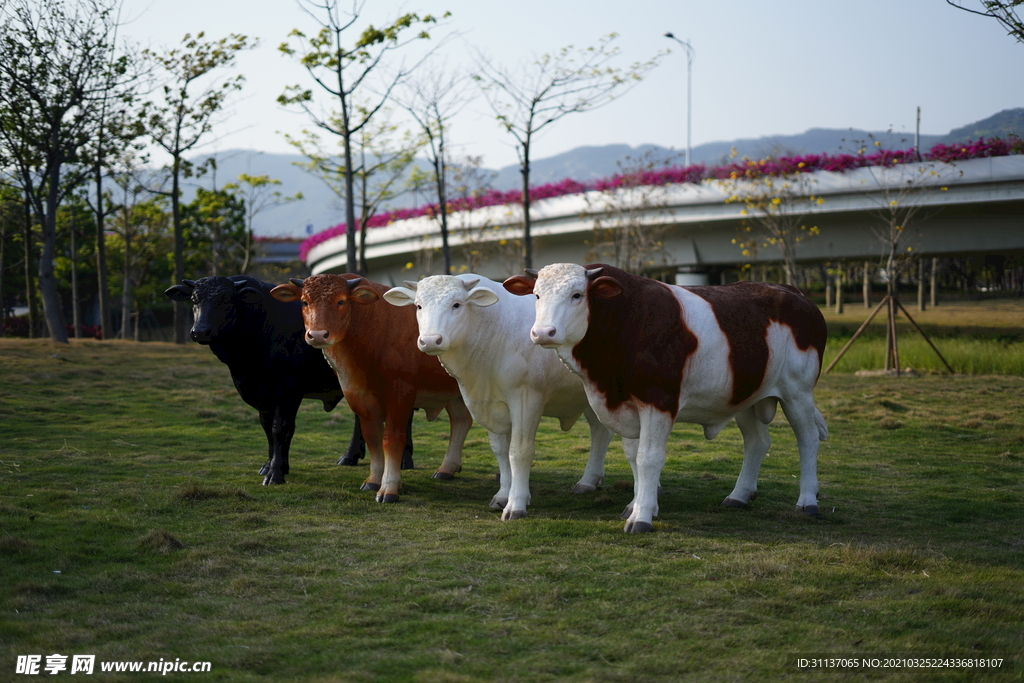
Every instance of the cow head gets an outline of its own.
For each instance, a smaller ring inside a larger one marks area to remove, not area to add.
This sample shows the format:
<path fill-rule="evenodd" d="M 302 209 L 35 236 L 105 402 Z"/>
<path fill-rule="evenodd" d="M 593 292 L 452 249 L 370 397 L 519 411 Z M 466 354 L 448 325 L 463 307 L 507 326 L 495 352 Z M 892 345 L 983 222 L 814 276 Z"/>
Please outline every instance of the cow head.
<path fill-rule="evenodd" d="M 589 305 L 593 297 L 610 298 L 622 293 L 622 285 L 612 277 L 602 275 L 603 269 L 600 265 L 589 269 L 579 265 L 562 263 L 547 266 L 538 271 L 527 271 L 526 275 L 509 278 L 503 284 L 506 290 L 518 295 L 534 294 L 537 298 L 535 323 L 531 329 L 531 342 L 547 348 L 566 346 L 573 347 L 581 341 L 587 332 L 589 321 Z"/>
<path fill-rule="evenodd" d="M 325 348 L 344 340 L 350 325 L 352 306 L 372 304 L 381 298 L 362 276 L 326 274 L 312 276 L 303 280 L 291 278 L 290 283 L 277 286 L 270 292 L 274 298 L 282 302 L 301 301 L 303 319 L 306 330 L 305 341 L 316 348 Z"/>
<path fill-rule="evenodd" d="M 190 335 L 193 341 L 206 345 L 231 334 L 236 328 L 249 308 L 262 302 L 264 293 L 251 286 L 251 282 L 244 278 L 236 279 L 215 276 L 201 278 L 197 280 L 183 280 L 182 284 L 173 286 L 164 291 L 172 300 L 192 302 L 194 322 Z"/>
<path fill-rule="evenodd" d="M 417 283 L 406 281 L 406 287 L 395 287 L 384 294 L 384 299 L 395 306 L 416 305 L 416 312 L 419 329 L 418 347 L 427 354 L 437 356 L 461 345 L 468 334 L 472 332 L 471 309 L 475 306 L 487 307 L 498 302 L 498 296 L 490 289 L 484 286 L 476 286 L 480 280 L 479 276 L 466 275 L 461 277 L 449 276 L 431 276 Z"/>

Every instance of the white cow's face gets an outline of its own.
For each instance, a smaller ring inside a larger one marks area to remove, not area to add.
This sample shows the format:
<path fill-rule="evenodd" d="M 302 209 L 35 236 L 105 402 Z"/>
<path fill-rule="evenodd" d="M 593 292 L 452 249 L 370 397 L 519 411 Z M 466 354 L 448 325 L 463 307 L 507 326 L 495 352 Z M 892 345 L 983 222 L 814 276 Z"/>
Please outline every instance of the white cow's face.
<path fill-rule="evenodd" d="M 427 354 L 437 356 L 461 346 L 469 334 L 473 333 L 472 306 L 489 306 L 498 302 L 498 296 L 485 286 L 475 286 L 479 277 L 431 276 L 417 283 L 407 283 L 411 287 L 395 287 L 384 295 L 385 300 L 397 306 L 416 304 L 419 331 L 418 348 Z"/>
<path fill-rule="evenodd" d="M 589 317 L 587 292 L 588 286 L 587 270 L 582 266 L 574 264 L 552 264 L 539 270 L 533 291 L 537 298 L 535 323 L 531 329 L 531 339 L 534 343 L 546 348 L 565 346 L 573 347 L 581 341 L 587 332 Z"/>

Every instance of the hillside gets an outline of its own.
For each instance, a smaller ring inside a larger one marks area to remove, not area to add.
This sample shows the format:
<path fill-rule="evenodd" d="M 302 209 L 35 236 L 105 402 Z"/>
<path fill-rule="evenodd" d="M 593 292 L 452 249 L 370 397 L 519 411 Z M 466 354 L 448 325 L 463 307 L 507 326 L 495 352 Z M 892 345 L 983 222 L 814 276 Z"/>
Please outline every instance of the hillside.
<path fill-rule="evenodd" d="M 265 174 L 283 181 L 279 191 L 286 195 L 302 192 L 304 199 L 284 207 L 269 209 L 256 218 L 255 230 L 258 235 L 299 237 L 331 227 L 343 221 L 340 201 L 324 184 L 295 165 L 303 159 L 300 155 L 273 154 L 248 150 L 229 150 L 218 154 L 217 182 L 222 185 L 243 173 L 255 175 Z M 782 135 L 706 143 L 692 148 L 693 163 L 718 164 L 726 160 L 734 147 L 739 156 L 758 158 L 770 155 L 854 151 L 862 140 L 879 140 L 888 149 L 904 149 L 913 145 L 913 134 L 815 128 L 796 135 Z M 682 164 L 683 151 L 651 144 L 632 147 L 622 143 L 600 146 L 584 146 L 550 157 L 535 159 L 532 163 L 532 183 L 541 184 L 571 178 L 582 181 L 611 176 L 620 170 L 620 165 L 648 154 L 650 159 Z M 1003 111 L 985 119 L 955 129 L 944 135 L 922 134 L 920 143 L 923 150 L 940 142 L 949 143 L 988 137 L 1024 133 L 1024 108 Z M 492 186 L 497 189 L 518 188 L 520 178 L 518 166 L 512 165 L 493 171 Z M 394 203 L 391 208 L 423 204 L 430 200 L 426 197 L 409 195 Z"/>

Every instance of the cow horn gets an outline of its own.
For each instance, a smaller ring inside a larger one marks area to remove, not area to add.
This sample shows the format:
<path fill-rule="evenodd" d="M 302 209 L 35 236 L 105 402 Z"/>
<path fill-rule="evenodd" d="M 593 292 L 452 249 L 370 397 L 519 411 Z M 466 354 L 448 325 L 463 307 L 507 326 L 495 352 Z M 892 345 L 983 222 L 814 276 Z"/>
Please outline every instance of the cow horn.
<path fill-rule="evenodd" d="M 463 281 L 464 286 L 467 291 L 472 289 L 480 280 L 480 278 L 473 278 L 475 279 Z"/>
<path fill-rule="evenodd" d="M 524 271 L 530 278 L 534 279 L 538 279 L 538 270 L 529 268 L 524 269 Z"/>
<path fill-rule="evenodd" d="M 346 281 L 349 289 L 351 290 L 364 281 L 364 277 L 357 277 L 355 278 L 349 279 Z"/>
<path fill-rule="evenodd" d="M 411 281 L 405 280 L 407 281 L 403 281 L 404 285 L 408 288 L 414 291 L 416 291 L 418 286 L 418 282 Z"/>
<path fill-rule="evenodd" d="M 592 281 L 599 277 L 602 273 L 604 269 L 603 267 L 599 267 L 595 268 L 586 270 L 586 276 L 588 280 Z"/>
<path fill-rule="evenodd" d="M 247 285 L 248 283 L 244 280 L 236 280 L 238 281 L 234 281 L 234 287 L 237 288 L 243 287 Z"/>
<path fill-rule="evenodd" d="M 185 285 L 191 288 L 194 288 L 196 283 L 194 280 L 190 280 L 184 279 L 180 282 Z"/>
<path fill-rule="evenodd" d="M 304 283 L 304 279 L 294 278 L 290 278 L 289 281 L 295 286 L 299 288 L 302 288 Z"/>

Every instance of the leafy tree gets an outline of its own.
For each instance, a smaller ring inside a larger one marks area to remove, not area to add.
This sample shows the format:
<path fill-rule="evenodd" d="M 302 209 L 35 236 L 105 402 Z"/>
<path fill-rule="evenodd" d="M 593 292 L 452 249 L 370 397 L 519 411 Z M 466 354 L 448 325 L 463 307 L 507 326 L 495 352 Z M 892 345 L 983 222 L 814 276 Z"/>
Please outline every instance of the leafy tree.
<path fill-rule="evenodd" d="M 315 106 L 313 91 L 297 85 L 288 87 L 277 101 L 284 105 L 297 105 L 310 117 L 316 127 L 341 138 L 342 158 L 335 166 L 341 177 L 340 194 L 344 199 L 347 240 L 347 267 L 350 272 L 359 272 L 356 244 L 357 163 L 354 157 L 360 133 L 384 107 L 394 89 L 415 67 L 392 63 L 391 53 L 413 41 L 431 38 L 425 27 L 438 22 L 434 16 L 406 13 L 382 27 L 367 26 L 347 47 L 344 43 L 360 17 L 365 2 L 354 0 L 350 12 L 343 12 L 337 0 L 305 0 L 301 5 L 321 28 L 311 36 L 295 28 L 289 35 L 298 45 L 283 43 L 278 47 L 282 53 L 298 59 L 313 80 L 333 103 L 327 108 Z M 411 38 L 406 37 L 418 24 L 421 29 Z"/>
<path fill-rule="evenodd" d="M 180 200 L 180 181 L 200 171 L 183 157 L 213 130 L 214 118 L 222 109 L 231 93 L 240 89 L 245 79 L 241 74 L 214 82 L 206 78 L 213 71 L 232 65 L 239 51 L 253 47 L 255 43 L 244 35 L 234 34 L 218 40 L 204 40 L 205 34 L 201 32 L 194 36 L 186 34 L 180 47 L 161 54 L 146 50 L 143 54 L 153 61 L 166 78 L 157 101 L 149 104 L 144 116 L 146 130 L 153 141 L 171 157 L 170 165 L 166 169 L 171 185 L 170 191 L 158 191 L 170 199 L 173 230 L 174 282 L 185 278 L 184 236 Z M 175 302 L 175 343 L 185 344 L 187 312 L 185 302 Z"/>
<path fill-rule="evenodd" d="M 1012 36 L 1019 42 L 1024 43 L 1024 21 L 1019 13 L 1019 8 L 1024 8 L 1024 0 L 978 0 L 984 11 L 979 11 L 965 7 L 961 4 L 963 0 L 946 0 L 948 4 L 959 9 L 969 12 L 996 19 L 1007 31 Z"/>
<path fill-rule="evenodd" d="M 166 198 L 158 196 L 143 200 L 142 196 L 150 194 L 148 190 L 132 173 L 120 173 L 114 179 L 118 189 L 118 208 L 108 223 L 114 234 L 110 241 L 110 264 L 112 269 L 120 269 L 121 282 L 112 284 L 112 291 L 121 296 L 121 327 L 117 337 L 138 340 L 138 322 L 139 302 L 155 284 L 165 283 L 173 264 L 168 261 L 172 238 L 169 231 Z M 132 317 L 137 321 L 133 332 Z"/>
<path fill-rule="evenodd" d="M 82 0 L 69 7 L 63 0 L 6 0 L 0 7 L 3 22 L 0 28 L 0 145 L 15 170 L 18 182 L 41 226 L 42 242 L 38 264 L 39 288 L 50 338 L 66 344 L 67 333 L 53 269 L 57 239 L 56 222 L 57 208 L 65 196 L 79 184 L 83 172 L 78 153 L 95 131 L 99 103 L 124 84 L 126 60 L 109 60 L 116 24 L 113 11 L 115 5 L 104 0 Z"/>
<path fill-rule="evenodd" d="M 530 165 L 534 135 L 571 113 L 586 112 L 604 105 L 628 91 L 656 66 L 667 52 L 661 52 L 647 62 L 635 63 L 624 69 L 611 66 L 620 51 L 612 43 L 617 36 L 613 33 L 601 39 L 596 47 L 574 50 L 572 46 L 563 47 L 556 55 L 544 54 L 530 65 L 516 69 L 508 69 L 477 53 L 477 73 L 472 76 L 478 83 L 501 127 L 514 137 L 522 175 L 523 249 L 523 263 L 525 268 L 532 268 L 532 247 L 530 205 Z"/>
<path fill-rule="evenodd" d="M 824 203 L 824 199 L 813 194 L 813 186 L 815 181 L 811 175 L 796 169 L 779 171 L 766 169 L 769 160 L 746 160 L 742 163 L 743 172 L 733 171 L 729 179 L 719 181 L 727 196 L 726 203 L 741 203 L 744 208 L 739 212 L 744 216 L 741 237 L 731 240 L 741 248 L 743 256 L 752 257 L 762 248 L 774 247 L 779 250 L 782 259 L 784 275 L 787 284 L 796 286 L 796 253 L 798 244 L 821 233 L 818 227 L 805 224 L 808 212 L 815 206 Z"/>
<path fill-rule="evenodd" d="M 280 180 L 271 178 L 267 175 L 253 176 L 245 173 L 238 175 L 238 183 L 227 183 L 223 189 L 232 192 L 240 198 L 244 205 L 245 221 L 245 239 L 243 247 L 244 258 L 237 273 L 248 274 L 253 252 L 254 240 L 253 222 L 256 216 L 264 211 L 296 201 L 302 200 L 303 196 L 301 192 L 291 196 L 285 196 L 273 188 L 282 185 Z"/>
<path fill-rule="evenodd" d="M 243 199 L 229 189 L 213 190 L 197 188 L 196 195 L 192 202 L 183 207 L 183 221 L 189 259 L 198 265 L 195 270 L 212 276 L 236 274 L 241 273 L 248 260 L 248 234 L 245 203 Z"/>

